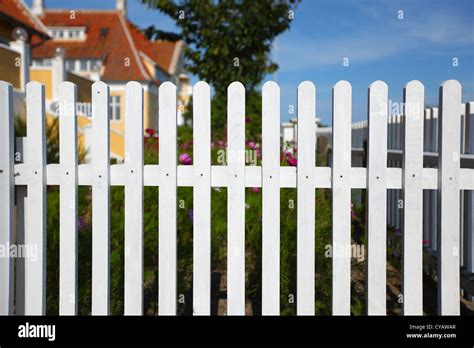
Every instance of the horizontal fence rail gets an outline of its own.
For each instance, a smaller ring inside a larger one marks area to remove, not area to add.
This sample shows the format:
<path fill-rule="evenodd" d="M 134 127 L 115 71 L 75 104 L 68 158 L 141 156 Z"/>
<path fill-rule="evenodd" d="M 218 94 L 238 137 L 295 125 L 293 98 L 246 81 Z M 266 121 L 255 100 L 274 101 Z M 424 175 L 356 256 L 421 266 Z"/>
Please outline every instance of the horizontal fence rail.
<path fill-rule="evenodd" d="M 16 209 L 25 204 L 24 244 L 38 246 L 40 252 L 36 261 L 26 260 L 24 266 L 24 290 L 21 277 L 14 282 L 14 261 L 9 257 L 0 257 L 0 315 L 23 314 L 17 310 L 24 301 L 24 314 L 45 315 L 46 274 L 46 187 L 54 184 L 60 186 L 60 315 L 77 315 L 78 263 L 77 226 L 78 186 L 92 186 L 92 315 L 110 314 L 110 215 L 109 198 L 111 186 L 125 186 L 125 232 L 124 314 L 143 315 L 143 234 L 144 186 L 159 187 L 158 309 L 159 315 L 175 315 L 177 311 L 177 187 L 193 187 L 194 196 L 193 239 L 193 315 L 209 315 L 211 311 L 211 187 L 227 187 L 227 210 L 227 315 L 245 315 L 245 187 L 262 187 L 262 315 L 280 315 L 280 188 L 297 188 L 297 243 L 296 306 L 298 315 L 315 315 L 315 188 L 332 189 L 332 209 L 333 247 L 351 245 L 351 189 L 366 189 L 368 207 L 367 250 L 367 315 L 386 315 L 386 265 L 387 225 L 395 218 L 388 203 L 393 199 L 391 190 L 399 190 L 405 205 L 400 225 L 403 230 L 403 314 L 422 315 L 422 256 L 423 240 L 435 227 L 426 228 L 423 222 L 427 211 L 423 197 L 431 191 L 437 192 L 437 249 L 439 253 L 439 315 L 460 315 L 460 193 L 474 190 L 474 169 L 461 167 L 461 154 L 472 153 L 473 133 L 472 105 L 468 102 L 463 129 L 467 145 L 460 149 L 461 85 L 452 79 L 441 84 L 439 114 L 437 120 L 437 167 L 425 167 L 423 161 L 423 150 L 432 150 L 433 128 L 422 121 L 428 118 L 424 105 L 424 86 L 418 81 L 410 81 L 404 89 L 404 103 L 420 107 L 406 110 L 397 120 L 388 116 L 388 87 L 382 80 L 371 83 L 368 93 L 368 123 L 351 125 L 352 89 L 347 81 L 339 81 L 333 88 L 333 106 L 332 163 L 330 167 L 316 166 L 316 135 L 315 126 L 317 91 L 313 83 L 306 81 L 298 86 L 298 167 L 280 166 L 280 89 L 275 82 L 267 82 L 262 88 L 262 166 L 245 165 L 245 87 L 236 81 L 228 87 L 227 144 L 227 165 L 211 165 L 211 93 L 207 83 L 199 82 L 193 88 L 194 163 L 186 166 L 177 164 L 177 89 L 171 82 L 163 83 L 159 89 L 159 165 L 144 165 L 143 128 L 143 90 L 137 82 L 128 82 L 125 93 L 126 121 L 124 164 L 110 164 L 109 87 L 103 82 L 95 82 L 92 89 L 92 126 L 91 163 L 77 164 L 78 128 L 74 106 L 77 98 L 76 86 L 68 81 L 60 85 L 60 164 L 46 164 L 46 123 L 44 86 L 32 81 L 27 85 L 27 136 L 23 141 L 26 152 L 22 162 L 15 164 L 12 101 L 13 90 L 10 84 L 0 81 L 0 243 L 7 245 L 21 241 L 21 234 L 15 241 L 14 226 L 15 191 L 23 192 Z M 351 315 L 351 257 L 335 257 L 333 261 L 333 287 L 332 310 L 334 315 Z M 353 166 L 353 144 L 362 144 L 367 139 L 367 166 Z M 400 167 L 392 167 L 388 154 L 396 144 L 402 155 Z M 17 311 L 14 309 L 15 290 Z"/>

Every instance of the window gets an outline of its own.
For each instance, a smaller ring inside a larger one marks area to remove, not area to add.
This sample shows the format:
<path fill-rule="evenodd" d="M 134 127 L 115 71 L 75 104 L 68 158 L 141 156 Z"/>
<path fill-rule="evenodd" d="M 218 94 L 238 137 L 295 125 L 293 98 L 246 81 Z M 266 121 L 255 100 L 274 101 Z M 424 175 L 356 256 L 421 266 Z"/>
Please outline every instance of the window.
<path fill-rule="evenodd" d="M 69 40 L 74 40 L 83 39 L 85 36 L 86 28 L 84 27 L 50 27 L 48 29 L 50 36 L 54 38 L 54 39 Z"/>
<path fill-rule="evenodd" d="M 74 71 L 75 69 L 75 61 L 73 60 L 66 60 L 65 63 L 66 70 L 70 71 Z"/>
<path fill-rule="evenodd" d="M 52 66 L 52 62 L 51 59 L 36 59 L 32 60 L 32 66 L 35 67 L 50 67 Z"/>
<path fill-rule="evenodd" d="M 120 121 L 121 117 L 121 97 L 119 96 L 111 96 L 110 99 L 110 120 L 115 121 Z"/>
<path fill-rule="evenodd" d="M 92 60 L 91 63 L 91 71 L 96 71 L 96 72 L 100 70 L 100 60 Z"/>
<path fill-rule="evenodd" d="M 88 60 L 80 60 L 80 71 L 87 71 L 88 69 L 87 64 L 88 66 L 87 61 Z"/>

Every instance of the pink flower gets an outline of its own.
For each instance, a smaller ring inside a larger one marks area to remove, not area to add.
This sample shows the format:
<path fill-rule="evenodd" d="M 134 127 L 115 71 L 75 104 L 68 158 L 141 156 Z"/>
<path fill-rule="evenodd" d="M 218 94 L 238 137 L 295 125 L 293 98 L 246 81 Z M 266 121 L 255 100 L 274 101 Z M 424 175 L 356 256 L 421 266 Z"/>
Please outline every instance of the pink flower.
<path fill-rule="evenodd" d="M 257 148 L 256 144 L 252 141 L 249 141 L 247 144 L 250 149 L 255 150 Z"/>
<path fill-rule="evenodd" d="M 179 162 L 184 165 L 188 165 L 192 164 L 192 158 L 186 153 L 184 153 L 179 155 Z"/>
<path fill-rule="evenodd" d="M 423 240 L 423 245 L 428 245 L 429 244 L 429 240 Z"/>
<path fill-rule="evenodd" d="M 260 188 L 256 187 L 252 187 L 251 190 L 251 191 L 256 193 L 260 192 Z"/>
<path fill-rule="evenodd" d="M 217 143 L 219 147 L 222 147 L 224 144 L 225 143 L 221 140 L 220 139 Z"/>
<path fill-rule="evenodd" d="M 152 137 L 155 133 L 154 129 L 148 128 L 144 131 L 149 135 L 147 136 Z"/>
<path fill-rule="evenodd" d="M 287 161 L 290 166 L 297 166 L 297 159 L 294 157 L 287 156 Z"/>

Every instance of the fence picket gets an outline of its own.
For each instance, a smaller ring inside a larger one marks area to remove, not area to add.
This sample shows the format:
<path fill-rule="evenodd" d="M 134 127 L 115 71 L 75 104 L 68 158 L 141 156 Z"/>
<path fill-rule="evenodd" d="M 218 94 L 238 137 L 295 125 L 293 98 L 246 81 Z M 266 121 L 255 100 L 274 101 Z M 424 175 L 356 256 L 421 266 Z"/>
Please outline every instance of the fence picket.
<path fill-rule="evenodd" d="M 464 222 L 465 230 L 465 261 L 464 266 L 468 272 L 473 273 L 474 271 L 474 195 L 474 191 L 464 191 L 465 203 L 465 218 Z M 465 147 L 466 153 L 474 154 L 474 102 L 468 102 L 466 105 L 466 142 Z"/>
<path fill-rule="evenodd" d="M 430 222 L 429 218 L 430 210 L 429 202 L 430 192 L 427 190 L 423 190 L 423 240 L 428 241 L 430 240 Z M 424 112 L 423 133 L 423 152 L 429 152 L 430 140 L 430 134 L 431 110 L 430 108 L 426 108 Z"/>
<path fill-rule="evenodd" d="M 158 305 L 159 315 L 176 315 L 177 291 L 177 125 L 177 91 L 175 86 L 170 82 L 165 82 L 159 86 L 159 155 L 160 177 L 159 200 L 159 253 L 158 275 L 159 279 L 158 290 L 159 294 Z"/>
<path fill-rule="evenodd" d="M 404 140 L 403 163 L 403 202 L 404 206 L 403 213 L 403 285 L 402 289 L 403 297 L 403 314 L 408 315 L 423 315 L 423 286 L 422 282 L 423 274 L 423 216 L 423 197 L 422 180 L 423 158 L 423 126 L 424 120 L 423 116 L 424 104 L 424 86 L 418 81 L 411 81 L 404 87 Z"/>
<path fill-rule="evenodd" d="M 228 186 L 227 190 L 228 198 L 227 206 L 228 212 L 227 220 L 228 224 L 228 242 L 227 303 L 227 315 L 245 315 L 245 87 L 239 82 L 233 82 L 228 89 L 228 151 L 227 155 L 228 173 Z"/>
<path fill-rule="evenodd" d="M 61 315 L 77 315 L 78 304 L 77 303 L 77 278 L 78 274 L 77 261 L 78 257 L 77 240 L 77 211 L 78 207 L 77 194 L 78 177 L 77 136 L 76 97 L 77 93 L 75 85 L 70 82 L 64 82 L 60 84 L 59 95 L 60 151 L 61 180 L 60 191 L 60 258 L 60 292 L 59 296 L 60 306 L 59 311 Z"/>
<path fill-rule="evenodd" d="M 431 223 L 430 227 L 431 233 L 431 248 L 434 252 L 438 250 L 437 246 L 438 240 L 437 233 L 438 235 L 438 208 L 437 197 L 438 193 L 437 190 L 430 190 L 431 197 L 430 200 L 430 219 Z M 438 142 L 435 140 L 438 139 L 438 107 L 432 109 L 431 137 L 431 146 L 432 152 L 438 152 Z"/>
<path fill-rule="evenodd" d="M 280 183 L 280 90 L 276 82 L 270 81 L 263 86 L 262 95 L 262 207 L 262 315 L 280 315 Z"/>
<path fill-rule="evenodd" d="M 351 144 L 352 94 L 351 85 L 346 81 L 339 81 L 333 88 L 333 156 L 332 181 L 332 207 L 333 211 L 332 218 L 333 234 L 332 259 L 333 263 L 332 280 L 333 287 L 332 309 L 333 315 L 350 315 L 351 254 L 345 253 L 351 248 L 351 184 L 350 180 L 351 166 Z"/>
<path fill-rule="evenodd" d="M 297 298 L 297 315 L 314 315 L 315 311 L 315 198 L 315 152 L 316 136 L 315 132 L 316 98 L 316 88 L 312 82 L 306 81 L 301 83 L 298 87 L 297 103 L 298 107 L 298 135 L 297 142 L 298 146 L 297 171 Z"/>
<path fill-rule="evenodd" d="M 110 287 L 110 272 L 109 268 L 110 252 L 110 243 L 109 239 L 110 233 L 109 198 L 110 194 L 109 135 L 110 131 L 109 108 L 109 88 L 104 82 L 98 81 L 93 84 L 92 89 L 92 145 L 91 149 L 92 155 L 92 315 L 109 315 Z"/>
<path fill-rule="evenodd" d="M 193 211 L 193 221 L 194 225 L 193 236 L 193 311 L 195 315 L 210 315 L 211 307 L 211 233 L 211 154 L 210 150 L 211 138 L 211 119 L 210 88 L 208 84 L 204 82 L 198 82 L 193 89 L 193 146 L 194 160 L 193 158 L 194 172 Z"/>
<path fill-rule="evenodd" d="M 387 187 L 386 183 L 387 161 L 387 117 L 388 87 L 384 81 L 375 81 L 369 87 L 369 122 L 368 126 L 369 136 L 368 141 L 367 186 L 367 207 L 368 211 L 367 218 L 367 256 L 368 260 L 367 271 L 367 311 L 369 315 L 386 315 L 386 211 Z"/>
<path fill-rule="evenodd" d="M 2 209 L 0 209 L 0 245 L 5 246 L 9 249 L 9 245 L 13 244 L 14 232 L 14 194 L 15 190 L 14 175 L 14 139 L 13 88 L 11 84 L 1 81 L 0 84 L 0 200 Z M 13 258 L 8 256 L 3 255 L 0 259 L 0 315 L 9 315 L 13 314 L 14 281 L 14 267 Z"/>
<path fill-rule="evenodd" d="M 139 82 L 128 82 L 125 91 L 125 121 L 126 125 L 125 138 L 125 165 L 127 166 L 125 188 L 125 229 L 124 233 L 125 253 L 124 296 L 124 311 L 125 315 L 139 315 L 143 314 L 143 213 L 143 186 L 144 182 L 143 169 L 144 150 L 143 131 L 143 90 Z"/>
<path fill-rule="evenodd" d="M 461 102 L 461 87 L 458 81 L 449 80 L 442 83 L 440 90 L 439 134 L 438 181 L 438 268 L 438 311 L 440 315 L 460 315 L 460 293 L 459 289 L 460 283 L 460 252 L 459 237 L 460 215 L 460 119 L 459 106 Z"/>
<path fill-rule="evenodd" d="M 298 149 L 298 168 L 280 167 L 280 88 L 275 82 L 267 82 L 262 89 L 262 166 L 245 166 L 245 88 L 240 82 L 233 82 L 228 89 L 228 133 L 227 166 L 211 166 L 211 93 L 209 85 L 201 81 L 194 86 L 193 108 L 194 166 L 177 166 L 177 89 L 171 82 L 163 83 L 159 89 L 159 165 L 144 165 L 143 121 L 144 93 L 140 82 L 129 82 L 125 87 L 126 104 L 125 164 L 110 166 L 109 86 L 97 81 L 92 88 L 92 164 L 78 165 L 77 150 L 76 86 L 68 81 L 59 87 L 60 164 L 47 164 L 46 144 L 45 87 L 34 81 L 27 85 L 26 97 L 28 138 L 17 139 L 17 153 L 26 148 L 22 162 L 13 151 L 13 87 L 0 81 L 0 245 L 21 244 L 38 249 L 34 258 L 26 257 L 23 265 L 18 259 L 15 266 L 11 257 L 0 257 L 0 314 L 43 315 L 46 309 L 46 185 L 60 185 L 60 212 L 59 315 L 77 315 L 78 251 L 77 247 L 78 185 L 92 185 L 92 315 L 109 315 L 110 290 L 109 195 L 110 185 L 124 186 L 125 192 L 125 243 L 124 310 L 125 315 L 142 315 L 144 302 L 143 195 L 144 186 L 159 186 L 158 310 L 160 315 L 176 315 L 177 308 L 177 186 L 193 187 L 193 314 L 211 315 L 211 187 L 228 187 L 227 315 L 244 315 L 246 306 L 245 287 L 245 187 L 262 187 L 262 315 L 280 315 L 280 187 L 297 188 L 297 315 L 315 315 L 315 188 L 332 188 L 333 264 L 333 288 L 332 309 L 334 315 L 351 315 L 351 275 L 350 266 L 351 226 L 350 211 L 351 189 L 367 189 L 367 314 L 386 315 L 386 247 L 388 225 L 403 229 L 403 315 L 423 315 L 423 239 L 430 239 L 430 249 L 438 254 L 438 310 L 441 315 L 460 315 L 460 263 L 468 272 L 473 270 L 473 179 L 470 154 L 474 152 L 472 103 L 461 104 L 461 84 L 451 79 L 440 86 L 440 108 L 424 109 L 424 86 L 418 81 L 409 81 L 404 90 L 404 115 L 388 116 L 388 87 L 383 81 L 370 84 L 368 102 L 369 120 L 351 124 L 351 85 L 346 81 L 339 81 L 333 88 L 333 120 L 330 167 L 316 167 L 316 87 L 309 81 L 302 82 L 298 88 L 298 129 L 294 128 Z M 438 166 L 434 168 L 431 154 L 439 149 Z M 13 204 L 17 209 L 16 233 L 13 232 Z M 363 152 L 367 141 L 367 169 Z M 433 168 L 423 168 L 424 159 Z M 403 211 L 397 207 L 403 197 Z"/>
<path fill-rule="evenodd" d="M 46 247 L 46 182 L 45 178 L 46 162 L 45 112 L 45 87 L 37 82 L 29 82 L 27 85 L 27 129 L 28 133 L 27 148 L 31 178 L 28 184 L 27 219 L 25 234 L 25 244 L 30 247 L 37 248 L 37 256 L 36 260 L 28 257 L 25 261 L 25 315 L 45 315 L 45 303 L 46 257 L 45 253 Z"/>

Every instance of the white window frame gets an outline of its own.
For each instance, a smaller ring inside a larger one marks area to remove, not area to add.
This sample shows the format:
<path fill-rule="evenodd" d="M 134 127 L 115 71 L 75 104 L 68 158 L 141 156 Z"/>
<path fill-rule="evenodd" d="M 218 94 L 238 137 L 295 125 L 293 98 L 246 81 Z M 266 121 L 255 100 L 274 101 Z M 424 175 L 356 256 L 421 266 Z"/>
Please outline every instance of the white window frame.
<path fill-rule="evenodd" d="M 121 96 L 119 95 L 111 95 L 110 98 L 110 121 L 113 122 L 120 122 L 121 120 Z"/>

